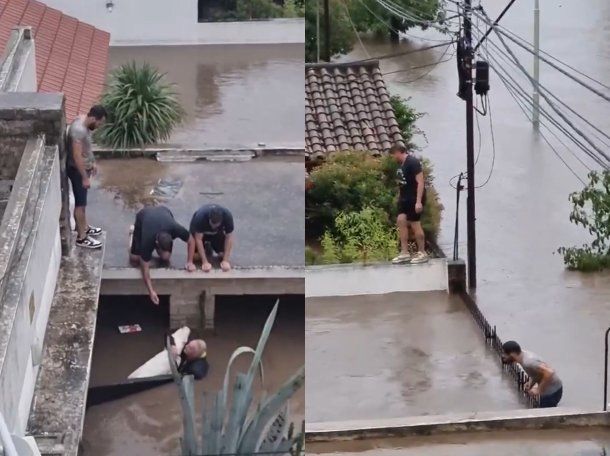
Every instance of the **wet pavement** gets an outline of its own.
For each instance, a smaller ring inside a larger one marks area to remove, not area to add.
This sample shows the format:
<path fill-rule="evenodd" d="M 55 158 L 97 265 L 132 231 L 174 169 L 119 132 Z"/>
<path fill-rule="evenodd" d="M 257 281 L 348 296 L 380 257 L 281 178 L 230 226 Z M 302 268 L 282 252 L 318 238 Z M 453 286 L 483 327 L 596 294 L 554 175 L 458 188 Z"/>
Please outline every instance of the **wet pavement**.
<path fill-rule="evenodd" d="M 397 293 L 378 295 L 306 299 L 306 364 L 307 372 L 306 393 L 307 397 L 306 416 L 308 422 L 320 422 L 445 414 L 461 412 L 503 410 L 523 408 L 509 380 L 502 376 L 500 367 L 493 355 L 486 349 L 482 335 L 462 302 L 444 292 L 424 292 L 420 293 Z"/>
<path fill-rule="evenodd" d="M 302 44 L 272 45 L 210 45 L 174 46 L 111 47 L 109 58 L 109 69 L 135 60 L 138 64 L 149 63 L 167 75 L 167 81 L 176 84 L 175 88 L 186 114 L 183 124 L 174 130 L 169 142 L 180 146 L 200 149 L 220 147 L 251 147 L 263 142 L 269 146 L 286 146 L 303 147 L 304 89 L 304 74 L 303 70 L 304 48 Z"/>
<path fill-rule="evenodd" d="M 179 441 L 182 431 L 182 418 L 177 388 L 174 384 L 167 384 L 153 389 L 89 408 L 86 415 L 83 439 L 84 455 L 89 456 L 179 456 Z M 164 336 L 168 323 L 167 302 L 152 309 L 146 297 L 119 297 L 105 296 L 101 300 L 91 374 L 91 386 L 113 384 L 124 379 L 134 370 L 162 349 Z M 217 392 L 221 388 L 227 364 L 233 350 L 242 345 L 256 347 L 260 332 L 275 300 L 274 297 L 251 297 L 219 297 L 223 304 L 218 306 L 216 312 L 218 335 L 203 335 L 207 345 L 210 370 L 206 378 L 195 383 L 197 417 L 201 416 L 202 393 Z M 264 353 L 265 388 L 268 393 L 277 390 L 304 362 L 304 309 L 302 297 L 282 297 L 277 317 Z M 304 390 L 300 389 L 290 402 L 290 417 L 299 427 L 304 415 Z M 143 332 L 131 334 L 120 334 L 117 325 L 139 323 Z M 251 358 L 244 356 L 234 363 L 233 372 L 242 372 L 248 368 Z M 208 397 L 208 406 L 212 403 Z"/>
<path fill-rule="evenodd" d="M 564 382 L 563 406 L 600 409 L 602 405 L 604 331 L 610 324 L 610 272 L 585 275 L 565 270 L 560 256 L 554 252 L 561 246 L 580 245 L 587 240 L 587 233 L 570 223 L 568 195 L 582 186 L 536 133 L 492 71 L 490 92 L 496 147 L 495 165 L 488 184 L 477 190 L 478 303 L 491 323 L 497 325 L 500 338 L 518 340 L 524 347 L 537 353 L 556 369 Z M 447 253 L 451 253 L 455 215 L 455 192 L 448 181 L 466 167 L 464 103 L 456 97 L 458 84 L 455 60 L 416 70 L 407 68 L 439 61 L 444 49 L 439 48 L 381 61 L 383 73 L 401 71 L 384 76 L 391 93 L 411 98 L 411 104 L 426 115 L 417 122 L 429 140 L 418 139 L 424 153 L 434 164 L 435 184 L 445 206 L 440 243 Z M 541 2 L 541 48 L 605 83 L 610 84 L 610 3 L 605 0 L 584 0 L 577 2 Z M 610 132 L 610 105 L 541 63 L 541 81 L 575 109 L 606 131 Z M 503 25 L 531 41 L 533 2 L 516 2 L 502 20 Z M 484 184 L 492 168 L 492 151 L 489 118 L 481 117 L 482 147 L 476 167 L 478 185 Z M 365 45 L 370 55 L 379 55 L 437 44 L 416 37 L 397 46 L 367 41 Z M 547 134 L 559 153 L 582 178 L 587 171 L 570 153 Z M 460 253 L 465 258 L 465 197 L 463 193 L 460 211 Z M 489 0 L 484 3 L 491 17 L 495 17 L 506 4 L 505 0 Z M 424 32 L 413 30 L 411 34 L 430 39 L 444 39 L 433 31 Z M 532 67 L 531 55 L 517 51 L 527 69 Z M 346 60 L 368 57 L 359 46 Z"/>
<path fill-rule="evenodd" d="M 324 454 L 344 456 L 500 456 L 605 456 L 610 453 L 610 435 L 605 428 L 591 428 L 579 430 L 507 431 L 480 433 L 465 433 L 454 435 L 397 439 L 356 441 L 331 443 L 307 444 L 307 453 L 311 455 Z"/>
<path fill-rule="evenodd" d="M 235 243 L 231 261 L 235 267 L 275 266 L 302 266 L 304 255 L 303 239 L 304 235 L 303 162 L 301 157 L 289 158 L 262 158 L 244 162 L 159 163 L 151 159 L 115 159 L 99 161 L 99 173 L 89 194 L 88 216 L 91 224 L 103 227 L 107 232 L 105 267 L 129 267 L 127 250 L 129 226 L 134 223 L 135 215 L 144 205 L 163 204 L 170 208 L 176 219 L 188 229 L 192 215 L 202 205 L 208 203 L 222 204 L 232 211 L 235 222 Z M 177 238 L 174 243 L 172 267 L 183 268 L 186 262 L 186 244 Z"/>

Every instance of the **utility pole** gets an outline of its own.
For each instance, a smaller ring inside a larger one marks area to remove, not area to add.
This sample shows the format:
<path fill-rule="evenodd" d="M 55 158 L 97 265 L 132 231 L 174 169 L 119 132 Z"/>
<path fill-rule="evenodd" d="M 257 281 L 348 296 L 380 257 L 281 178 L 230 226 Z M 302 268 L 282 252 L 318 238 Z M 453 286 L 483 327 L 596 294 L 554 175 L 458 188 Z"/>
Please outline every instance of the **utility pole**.
<path fill-rule="evenodd" d="M 324 60 L 329 63 L 331 59 L 330 42 L 330 11 L 329 0 L 324 0 L 324 28 L 325 36 L 324 34 L 325 39 L 324 44 Z"/>
<path fill-rule="evenodd" d="M 475 224 L 476 220 L 475 207 L 475 180 L 474 145 L 474 120 L 473 91 L 472 79 L 473 57 L 471 10 L 471 0 L 465 0 L 464 29 L 464 36 L 466 44 L 466 52 L 463 61 L 463 65 L 466 72 L 466 77 L 465 81 L 466 85 L 465 97 L 466 105 L 466 141 L 467 163 L 467 250 L 468 284 L 470 290 L 475 289 L 477 284 L 476 275 L 476 237 Z"/>
<path fill-rule="evenodd" d="M 533 77 L 534 81 L 533 94 L 533 112 L 532 121 L 534 129 L 537 131 L 539 130 L 539 118 L 540 114 L 539 101 L 539 52 L 540 30 L 540 19 L 539 0 L 535 0 L 534 13 L 534 54 Z"/>

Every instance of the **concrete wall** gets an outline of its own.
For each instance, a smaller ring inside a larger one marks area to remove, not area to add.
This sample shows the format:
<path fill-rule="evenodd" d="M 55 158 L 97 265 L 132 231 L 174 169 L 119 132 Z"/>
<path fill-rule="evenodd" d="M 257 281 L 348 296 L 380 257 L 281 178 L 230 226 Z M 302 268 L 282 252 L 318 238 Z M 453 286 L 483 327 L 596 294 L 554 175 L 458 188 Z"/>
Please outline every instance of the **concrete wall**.
<path fill-rule="evenodd" d="M 439 291 L 447 289 L 447 267 L 445 259 L 432 259 L 428 263 L 417 265 L 390 265 L 384 264 L 364 266 L 351 264 L 327 266 L 315 266 L 306 268 L 305 291 L 306 297 L 347 296 L 401 292 Z"/>
<path fill-rule="evenodd" d="M 113 0 L 114 7 L 112 12 L 108 12 L 105 0 L 45 0 L 46 4 L 108 32 L 111 34 L 111 45 L 198 44 L 286 43 L 304 43 L 304 19 L 280 19 L 269 21 L 202 23 L 198 23 L 197 0 Z"/>
<path fill-rule="evenodd" d="M 33 92 L 37 91 L 37 79 L 35 53 L 35 47 L 31 29 L 28 27 L 19 27 L 12 30 L 0 64 L 0 91 Z"/>
<path fill-rule="evenodd" d="M 65 131 L 64 98 L 63 94 L 37 93 L 18 93 L 13 92 L 0 94 L 0 179 L 13 179 L 17 172 L 26 142 L 30 138 L 44 133 L 46 145 L 58 146 L 60 165 L 60 180 L 62 192 L 62 209 L 60 217 L 62 249 L 63 254 L 68 253 L 71 246 L 71 233 L 69 223 L 70 218 L 68 196 L 69 192 L 68 182 L 65 170 Z"/>
<path fill-rule="evenodd" d="M 0 285 L 0 408 L 12 432 L 18 434 L 25 432 L 38 369 L 47 322 L 60 264 L 61 252 L 59 229 L 59 214 L 61 209 L 60 166 L 57 147 L 44 147 L 44 140 L 40 139 L 27 144 L 1 228 L 2 234 L 0 241 L 0 271 L 5 278 Z"/>

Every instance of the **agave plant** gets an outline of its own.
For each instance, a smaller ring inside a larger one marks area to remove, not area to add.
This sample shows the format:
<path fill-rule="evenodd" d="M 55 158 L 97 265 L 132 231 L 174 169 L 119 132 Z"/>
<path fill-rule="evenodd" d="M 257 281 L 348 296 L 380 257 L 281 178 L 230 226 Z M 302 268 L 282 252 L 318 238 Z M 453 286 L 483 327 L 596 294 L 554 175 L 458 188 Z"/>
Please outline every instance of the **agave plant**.
<path fill-rule="evenodd" d="M 178 384 L 183 414 L 182 456 L 231 455 L 253 455 L 257 453 L 298 456 L 303 455 L 304 437 L 304 422 L 301 423 L 301 431 L 295 434 L 294 423 L 289 424 L 288 409 L 288 401 L 305 383 L 304 365 L 271 396 L 263 394 L 253 408 L 253 386 L 257 371 L 264 386 L 262 355 L 277 313 L 278 303 L 277 301 L 265 324 L 256 349 L 243 346 L 236 349 L 229 360 L 224 379 L 223 388 L 214 395 L 213 407 L 207 409 L 204 393 L 203 426 L 200 440 L 196 434 L 193 376 L 182 376 L 178 373 L 168 341 L 167 350 L 174 380 Z M 237 374 L 232 389 L 231 404 L 228 403 L 231 368 L 236 359 L 245 354 L 252 354 L 252 361 L 247 372 Z"/>
<path fill-rule="evenodd" d="M 181 120 L 184 114 L 173 89 L 173 85 L 165 82 L 165 75 L 148 64 L 140 66 L 133 62 L 120 66 L 111 73 L 110 81 L 102 97 L 102 103 L 109 112 L 109 119 L 96 136 L 96 141 L 104 145 L 117 149 L 140 147 L 168 139 L 173 129 Z"/>

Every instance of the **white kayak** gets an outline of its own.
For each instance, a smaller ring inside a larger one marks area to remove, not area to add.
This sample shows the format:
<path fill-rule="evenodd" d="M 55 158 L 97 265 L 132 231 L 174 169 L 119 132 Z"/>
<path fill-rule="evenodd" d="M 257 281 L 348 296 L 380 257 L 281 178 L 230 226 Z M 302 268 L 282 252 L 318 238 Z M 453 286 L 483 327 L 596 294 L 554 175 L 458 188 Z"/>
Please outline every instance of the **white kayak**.
<path fill-rule="evenodd" d="M 128 376 L 129 379 L 144 378 L 171 374 L 171 368 L 169 364 L 168 357 L 165 349 L 164 349 L 138 368 Z M 190 328 L 185 326 L 175 331 L 172 335 L 178 353 L 181 353 L 188 340 L 190 333 Z M 180 360 L 178 356 L 177 363 L 179 364 Z"/>

